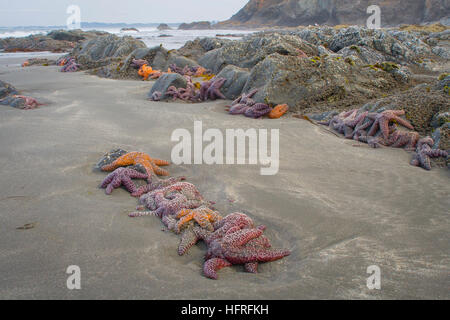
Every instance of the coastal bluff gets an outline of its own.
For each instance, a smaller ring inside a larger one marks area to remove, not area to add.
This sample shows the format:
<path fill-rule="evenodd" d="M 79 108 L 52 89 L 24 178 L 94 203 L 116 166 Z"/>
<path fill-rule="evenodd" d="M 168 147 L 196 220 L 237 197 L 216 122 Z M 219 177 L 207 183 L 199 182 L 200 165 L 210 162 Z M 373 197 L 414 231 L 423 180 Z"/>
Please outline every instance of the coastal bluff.
<path fill-rule="evenodd" d="M 312 25 L 316 24 L 323 25 L 335 25 L 350 24 L 364 25 L 369 15 L 365 12 L 370 5 L 378 5 L 381 9 L 381 19 L 383 27 L 404 24 L 419 24 L 429 22 L 434 22 L 444 19 L 449 20 L 450 12 L 450 2 L 446 0 L 411 0 L 407 1 L 393 0 L 362 0 L 358 1 L 342 0 L 250 0 L 245 6 L 228 20 L 219 23 L 218 26 L 225 27 L 240 27 L 287 26 Z"/>

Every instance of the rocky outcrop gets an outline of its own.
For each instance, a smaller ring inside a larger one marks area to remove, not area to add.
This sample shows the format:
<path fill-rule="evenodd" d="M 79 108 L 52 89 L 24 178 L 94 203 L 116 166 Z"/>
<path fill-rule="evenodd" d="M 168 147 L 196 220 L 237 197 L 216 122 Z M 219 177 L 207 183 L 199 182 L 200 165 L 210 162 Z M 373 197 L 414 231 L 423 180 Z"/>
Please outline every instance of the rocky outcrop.
<path fill-rule="evenodd" d="M 184 23 L 180 24 L 178 28 L 180 30 L 205 30 L 212 29 L 211 23 L 207 21 L 199 21 L 201 22 Z"/>
<path fill-rule="evenodd" d="M 258 93 L 254 97 L 254 101 L 275 105 L 287 103 L 293 110 L 301 110 L 310 107 L 342 108 L 363 102 L 381 95 L 398 87 L 398 83 L 391 74 L 382 70 L 375 70 L 357 64 L 338 56 L 329 56 L 305 58 L 274 53 L 267 57 L 253 68 L 242 92 L 248 92 L 254 89 L 259 89 Z"/>
<path fill-rule="evenodd" d="M 179 54 L 178 52 L 173 50 L 169 51 L 161 46 L 157 46 L 152 48 L 138 48 L 134 50 L 126 57 L 101 68 L 97 68 L 91 72 L 102 77 L 118 79 L 140 79 L 136 69 L 132 67 L 132 61 L 141 59 L 147 61 L 149 66 L 156 70 L 167 71 L 170 65 L 174 64 L 181 68 L 188 66 L 192 67 L 199 66 L 197 62 Z"/>
<path fill-rule="evenodd" d="M 206 37 L 208 38 L 198 38 L 191 41 L 187 41 L 185 45 L 181 48 L 177 50 L 179 54 L 191 59 L 197 60 L 205 54 L 205 53 L 215 49 L 221 48 L 224 45 L 231 42 L 231 40 L 225 39 L 221 39 L 216 37 L 212 38 Z"/>
<path fill-rule="evenodd" d="M 73 30 L 69 31 L 63 30 L 56 30 L 44 35 L 43 34 L 37 35 L 31 35 L 27 37 L 14 38 L 10 37 L 11 38 L 0 39 L 0 49 L 2 49 L 6 52 L 29 52 L 40 51 L 63 52 L 71 51 L 77 44 L 85 40 L 93 38 L 106 33 L 93 31 L 86 32 L 79 30 Z"/>
<path fill-rule="evenodd" d="M 220 90 L 224 96 L 228 99 L 233 100 L 237 98 L 241 94 L 248 79 L 250 75 L 249 70 L 240 68 L 233 65 L 227 65 L 217 76 L 217 78 L 222 78 L 227 79 L 223 85 Z"/>
<path fill-rule="evenodd" d="M 160 31 L 169 30 L 173 29 L 171 27 L 164 23 L 162 23 L 156 28 Z"/>
<path fill-rule="evenodd" d="M 70 54 L 70 56 L 75 57 L 76 61 L 81 65 L 82 69 L 92 69 L 108 65 L 114 62 L 118 62 L 122 58 L 127 56 L 137 48 L 146 48 L 145 44 L 141 41 L 129 36 L 121 37 L 115 35 L 109 34 L 108 35 L 97 37 L 84 42 L 76 47 Z"/>
<path fill-rule="evenodd" d="M 282 55 L 298 56 L 300 50 L 310 56 L 318 55 L 318 51 L 316 47 L 304 41 L 298 36 L 287 35 L 275 33 L 270 34 L 256 34 L 245 38 L 241 41 L 232 41 L 223 45 L 222 47 L 209 51 L 198 60 L 199 64 L 215 73 L 219 72 L 228 65 L 234 65 L 243 68 L 252 68 L 267 56 L 274 53 L 278 53 Z"/>
<path fill-rule="evenodd" d="M 333 25 L 352 24 L 365 25 L 368 18 L 367 8 L 372 5 L 380 6 L 382 14 L 382 27 L 404 24 L 419 24 L 425 22 L 437 21 L 450 15 L 450 2 L 446 0 L 410 0 L 406 2 L 397 0 L 362 0 L 358 1 L 342 0 L 250 0 L 247 5 L 227 21 L 219 23 L 217 27 L 248 26 L 288 26 L 311 25 L 317 24 L 322 25 Z"/>

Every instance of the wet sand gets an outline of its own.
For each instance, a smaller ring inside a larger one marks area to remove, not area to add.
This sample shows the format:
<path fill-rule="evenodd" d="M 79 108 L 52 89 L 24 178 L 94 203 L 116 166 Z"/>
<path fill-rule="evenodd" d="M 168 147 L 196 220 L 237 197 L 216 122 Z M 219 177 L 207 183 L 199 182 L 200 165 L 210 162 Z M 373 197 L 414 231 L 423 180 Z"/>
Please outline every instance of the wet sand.
<path fill-rule="evenodd" d="M 36 110 L 24 111 L 4 106 L 0 106 L 0 299 L 7 299 L 110 299 L 381 299 L 449 299 L 450 251 L 449 230 L 450 174 L 447 169 L 435 168 L 430 172 L 409 165 L 411 155 L 403 150 L 386 148 L 376 150 L 336 136 L 306 121 L 288 117 L 278 120 L 254 120 L 239 116 L 230 116 L 224 112 L 225 100 L 198 104 L 148 102 L 145 97 L 152 83 L 102 79 L 82 73 L 65 74 L 58 72 L 56 67 L 18 67 L 24 59 L 0 59 L 0 79 L 10 83 L 23 92 L 49 104 Z M 201 275 L 205 245 L 199 243 L 184 257 L 177 256 L 178 236 L 166 231 L 159 219 L 152 217 L 133 219 L 126 216 L 138 203 L 124 189 L 116 189 L 109 197 L 98 186 L 106 174 L 93 170 L 93 166 L 104 153 L 114 148 L 144 151 L 158 158 L 169 159 L 174 142 L 170 141 L 172 130 L 183 127 L 192 132 L 194 119 L 203 121 L 204 131 L 208 128 L 280 128 L 280 170 L 276 176 L 260 176 L 260 165 L 172 165 L 168 168 L 172 176 L 186 175 L 208 199 L 216 202 L 216 208 L 223 214 L 239 211 L 246 213 L 258 224 L 267 224 L 266 234 L 275 246 L 292 249 L 292 255 L 280 261 L 260 265 L 259 275 L 245 273 L 242 266 L 222 269 L 216 282 Z M 80 265 L 82 289 L 70 291 L 66 287 L 68 265 Z M 366 285 L 367 267 L 375 264 L 381 268 L 381 290 L 369 290 Z M 28 223 L 36 223 L 33 229 L 19 231 L 15 228 Z"/>

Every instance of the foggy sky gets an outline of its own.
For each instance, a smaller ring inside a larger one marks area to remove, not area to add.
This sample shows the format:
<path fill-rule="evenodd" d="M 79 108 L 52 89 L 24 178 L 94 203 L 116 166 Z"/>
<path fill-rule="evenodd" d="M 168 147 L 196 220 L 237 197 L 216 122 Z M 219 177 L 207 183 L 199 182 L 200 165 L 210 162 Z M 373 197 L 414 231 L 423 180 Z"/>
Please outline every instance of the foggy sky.
<path fill-rule="evenodd" d="M 120 22 L 133 23 L 188 22 L 206 20 L 225 20 L 229 18 L 246 4 L 249 0 L 56 0 L 0 0 L 0 26 L 38 26 L 65 25 L 68 15 L 65 11 L 69 5 L 78 5 L 81 10 L 81 22 L 106 22 L 113 23 Z"/>

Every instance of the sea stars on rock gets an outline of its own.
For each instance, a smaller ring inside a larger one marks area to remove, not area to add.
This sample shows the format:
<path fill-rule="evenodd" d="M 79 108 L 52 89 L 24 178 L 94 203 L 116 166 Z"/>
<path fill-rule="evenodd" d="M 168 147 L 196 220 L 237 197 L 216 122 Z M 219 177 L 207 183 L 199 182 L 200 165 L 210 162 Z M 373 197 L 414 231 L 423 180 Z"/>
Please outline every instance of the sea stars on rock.
<path fill-rule="evenodd" d="M 434 142 L 431 137 L 426 137 L 419 140 L 417 144 L 416 152 L 415 152 L 411 161 L 411 165 L 415 166 L 419 166 L 427 170 L 431 170 L 431 158 L 448 157 L 448 152 L 443 150 L 437 149 L 432 149 Z"/>
<path fill-rule="evenodd" d="M 124 185 L 127 190 L 131 193 L 131 195 L 136 197 L 140 195 L 136 194 L 138 190 L 131 179 L 147 179 L 147 174 L 141 173 L 133 169 L 125 168 L 118 168 L 113 172 L 108 175 L 104 180 L 100 186 L 102 188 L 106 188 L 106 194 L 111 194 L 114 189 Z"/>
<path fill-rule="evenodd" d="M 36 99 L 28 96 L 18 95 L 14 95 L 11 97 L 23 100 L 23 102 L 24 104 L 22 109 L 28 110 L 37 108 L 44 104 L 39 103 Z"/>
<path fill-rule="evenodd" d="M 136 69 L 140 69 L 143 65 L 148 65 L 148 62 L 146 60 L 142 59 L 132 59 L 132 61 L 130 65 L 132 67 Z"/>
<path fill-rule="evenodd" d="M 381 131 L 384 139 L 388 139 L 389 135 L 389 123 L 393 122 L 393 121 L 409 129 L 413 130 L 415 128 L 407 121 L 399 116 L 406 114 L 404 110 L 387 110 L 380 113 L 371 113 L 367 116 L 371 119 L 375 121 L 374 122 L 371 128 L 368 133 L 369 136 L 374 136 L 379 128 Z"/>
<path fill-rule="evenodd" d="M 65 62 L 63 66 L 60 70 L 62 72 L 77 72 L 80 67 L 80 65 L 75 62 L 77 61 L 73 58 L 68 58 L 68 59 L 63 62 Z"/>
<path fill-rule="evenodd" d="M 119 167 L 123 166 L 136 165 L 140 164 L 144 167 L 147 173 L 149 182 L 151 182 L 152 173 L 159 175 L 166 176 L 170 174 L 165 170 L 160 168 L 159 166 L 165 166 L 169 165 L 169 162 L 164 160 L 153 158 L 146 154 L 142 152 L 130 152 L 121 156 L 113 162 L 111 164 L 103 166 L 100 170 L 107 171 L 112 171 Z"/>

